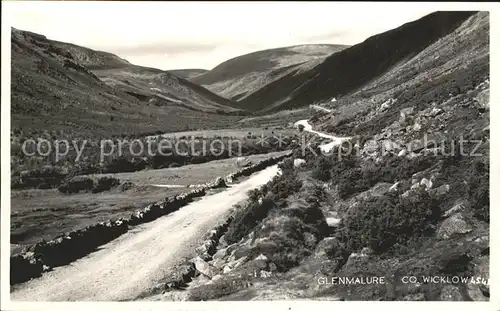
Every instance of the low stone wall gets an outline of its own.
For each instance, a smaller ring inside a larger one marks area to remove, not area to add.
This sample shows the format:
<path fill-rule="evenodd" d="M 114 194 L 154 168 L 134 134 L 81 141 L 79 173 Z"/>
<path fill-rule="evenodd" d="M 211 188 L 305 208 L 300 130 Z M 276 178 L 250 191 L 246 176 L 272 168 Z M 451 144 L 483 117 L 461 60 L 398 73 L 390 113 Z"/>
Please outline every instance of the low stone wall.
<path fill-rule="evenodd" d="M 207 238 L 196 250 L 197 256 L 181 265 L 176 273 L 166 280 L 162 288 L 156 288 L 162 291 L 167 291 L 185 288 L 198 274 L 210 275 L 212 274 L 211 267 L 207 262 L 212 260 L 212 257 L 215 253 L 221 238 L 227 231 L 231 223 L 234 219 L 234 216 L 228 216 L 224 222 L 214 227 L 209 233 Z M 268 166 L 276 164 L 290 156 L 290 154 L 264 160 L 254 165 L 240 169 L 236 172 L 227 175 L 225 179 L 226 183 L 232 183 L 239 177 L 252 175 L 255 172 L 263 169 Z"/>
<path fill-rule="evenodd" d="M 171 197 L 167 197 L 164 201 L 151 204 L 133 214 L 127 219 L 110 220 L 67 233 L 50 241 L 42 241 L 30 246 L 22 253 L 11 257 L 10 280 L 11 284 L 17 284 L 39 276 L 44 272 L 50 270 L 54 267 L 65 265 L 92 252 L 98 247 L 109 242 L 128 231 L 129 227 L 152 221 L 160 217 L 176 211 L 191 202 L 196 198 L 204 196 L 208 190 L 225 187 L 230 183 L 234 182 L 238 177 L 247 176 L 279 162 L 289 155 L 269 158 L 251 166 L 241 169 L 234 173 L 228 175 L 224 178 L 220 177 L 211 182 L 207 183 L 200 188 Z"/>
<path fill-rule="evenodd" d="M 205 268 L 209 269 L 209 266 L 202 264 L 211 260 L 213 255 L 215 252 L 220 239 L 225 233 L 234 217 L 230 215 L 223 223 L 218 225 L 213 229 L 210 232 L 207 238 L 201 246 L 196 249 L 197 257 L 194 258 L 180 266 L 177 273 L 170 277 L 164 284 L 162 290 L 167 291 L 175 289 L 185 288 L 192 279 L 201 273 L 211 273 L 207 271 L 203 269 Z"/>
<path fill-rule="evenodd" d="M 292 153 L 288 154 L 287 154 L 276 157 L 269 158 L 253 165 L 243 168 L 237 171 L 226 176 L 225 179 L 226 183 L 230 183 L 234 182 L 237 178 L 244 176 L 248 176 L 267 167 L 268 166 L 276 164 L 281 161 L 285 158 L 290 156 L 291 154 Z"/>

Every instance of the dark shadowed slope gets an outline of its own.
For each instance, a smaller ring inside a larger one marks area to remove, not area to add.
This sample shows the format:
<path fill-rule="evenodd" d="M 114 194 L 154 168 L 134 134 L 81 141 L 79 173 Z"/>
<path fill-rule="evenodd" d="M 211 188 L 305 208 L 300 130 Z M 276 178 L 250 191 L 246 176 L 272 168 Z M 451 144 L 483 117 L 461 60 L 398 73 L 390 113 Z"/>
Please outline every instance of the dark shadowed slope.
<path fill-rule="evenodd" d="M 278 79 L 283 76 L 289 71 L 293 69 L 298 70 L 309 70 L 320 62 L 326 57 L 347 47 L 348 46 L 342 45 L 315 44 L 317 45 L 300 45 L 259 51 L 233 58 L 220 64 L 208 72 L 193 78 L 192 81 L 203 86 L 216 93 L 227 98 L 240 100 L 260 89 L 267 84 Z"/>
<path fill-rule="evenodd" d="M 304 72 L 292 71 L 286 76 L 267 85 L 257 92 L 238 102 L 238 106 L 254 111 L 263 110 L 270 111 L 303 106 L 348 94 L 374 79 L 405 60 L 414 56 L 437 40 L 450 33 L 475 12 L 435 12 L 415 21 L 403 25 L 398 28 L 371 37 L 361 43 L 343 50 L 328 57 L 320 64 L 311 70 Z"/>
<path fill-rule="evenodd" d="M 416 115 L 421 109 L 427 112 L 435 108 L 433 113 L 424 117 L 419 117 L 412 129 L 405 129 L 406 133 L 414 135 L 414 130 L 422 135 L 426 131 L 434 133 L 440 130 L 459 135 L 467 132 L 466 128 L 472 126 L 474 118 L 489 120 L 484 115 L 483 101 L 489 100 L 487 95 L 478 95 L 483 88 L 478 86 L 486 83 L 489 78 L 489 12 L 479 12 L 468 19 L 452 32 L 435 42 L 413 57 L 405 60 L 384 74 L 371 81 L 348 96 L 340 98 L 334 103 L 326 103 L 326 107 L 334 110 L 333 114 L 323 116 L 318 118 L 316 126 L 335 133 L 345 133 L 365 135 L 381 131 L 387 127 L 403 128 L 410 112 Z M 392 104 L 383 105 L 390 98 L 394 99 Z M 423 123 L 424 119 L 430 123 L 429 128 Z M 401 112 L 405 108 L 405 118 L 401 117 Z M 440 104 L 440 109 L 433 106 Z M 485 126 L 483 122 L 479 126 Z"/>
<path fill-rule="evenodd" d="M 240 117 L 227 115 L 236 109 L 229 106 L 231 102 L 185 80 L 160 70 L 135 66 L 113 54 L 95 51 L 74 45 L 49 40 L 45 36 L 13 29 L 12 34 L 12 54 L 11 91 L 12 129 L 34 134 L 38 131 L 63 131 L 67 134 L 90 135 L 134 134 L 161 131 L 175 131 L 202 128 L 212 128 L 231 124 Z"/>

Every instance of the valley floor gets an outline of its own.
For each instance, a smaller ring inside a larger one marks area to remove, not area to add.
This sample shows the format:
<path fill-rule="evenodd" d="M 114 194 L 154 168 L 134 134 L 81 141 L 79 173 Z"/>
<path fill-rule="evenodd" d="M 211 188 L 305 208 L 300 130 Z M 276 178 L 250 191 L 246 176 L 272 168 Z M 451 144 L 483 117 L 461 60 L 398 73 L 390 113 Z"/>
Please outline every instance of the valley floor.
<path fill-rule="evenodd" d="M 164 278 L 175 271 L 175 265 L 181 262 L 183 258 L 191 254 L 203 235 L 219 221 L 232 206 L 246 199 L 248 191 L 264 184 L 278 172 L 276 164 L 253 175 L 248 179 L 231 187 L 227 190 L 216 194 L 207 196 L 182 208 L 178 211 L 149 223 L 141 225 L 117 239 L 105 245 L 98 251 L 67 266 L 63 266 L 45 274 L 41 277 L 12 288 L 11 300 L 42 300 L 55 301 L 62 300 L 66 301 L 85 300 L 126 300 L 131 299 L 142 294 L 156 285 Z"/>
<path fill-rule="evenodd" d="M 66 232 L 86 227 L 87 225 L 127 216 L 153 202 L 161 201 L 166 197 L 175 195 L 190 190 L 187 186 L 206 183 L 218 177 L 226 175 L 238 170 L 234 158 L 214 161 L 195 165 L 187 165 L 180 167 L 124 173 L 95 175 L 95 177 L 111 176 L 119 179 L 123 183 L 132 183 L 131 189 L 114 189 L 97 194 L 91 193 L 80 193 L 69 195 L 60 193 L 57 189 L 41 190 L 36 189 L 20 190 L 13 190 L 11 196 L 11 249 L 14 254 L 19 251 L 26 245 L 36 242 L 42 239 L 48 240 Z M 273 156 L 280 155 L 284 152 L 273 152 L 273 153 L 249 156 L 249 160 L 255 163 Z M 153 185 L 173 185 L 177 187 L 157 187 Z"/>

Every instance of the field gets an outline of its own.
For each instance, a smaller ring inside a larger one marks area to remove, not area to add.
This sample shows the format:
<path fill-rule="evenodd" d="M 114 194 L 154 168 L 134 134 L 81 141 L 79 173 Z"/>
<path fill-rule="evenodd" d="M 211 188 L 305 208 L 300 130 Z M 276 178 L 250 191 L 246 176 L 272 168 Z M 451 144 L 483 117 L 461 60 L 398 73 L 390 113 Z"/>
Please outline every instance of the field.
<path fill-rule="evenodd" d="M 311 118 L 315 113 L 312 109 L 308 108 L 300 108 L 298 109 L 292 109 L 280 111 L 275 113 L 257 116 L 247 117 L 238 121 L 237 124 L 240 126 L 269 127 L 274 126 L 288 126 L 298 120 Z"/>
<path fill-rule="evenodd" d="M 11 249 L 13 253 L 17 252 L 25 245 L 44 239 L 48 240 L 66 232 L 84 227 L 90 224 L 117 218 L 129 216 L 133 211 L 144 207 L 150 203 L 164 199 L 165 197 L 188 191 L 188 187 L 175 187 L 171 188 L 157 187 L 152 185 L 186 185 L 204 183 L 237 170 L 234 159 L 224 159 L 196 165 L 187 165 L 182 167 L 140 171 L 139 172 L 96 175 L 92 177 L 112 176 L 119 179 L 122 184 L 129 182 L 134 185 L 129 189 L 121 192 L 120 187 L 99 194 L 81 193 L 70 195 L 63 195 L 55 189 L 41 190 L 36 189 L 26 190 L 13 190 L 11 197 Z M 249 156 L 249 160 L 255 163 L 278 153 Z"/>
<path fill-rule="evenodd" d="M 192 137 L 190 136 L 199 137 L 229 137 L 238 139 L 243 138 L 254 135 L 258 137 L 262 135 L 265 137 L 276 136 L 280 135 L 285 136 L 290 136 L 298 133 L 296 129 L 279 127 L 263 127 L 265 128 L 257 127 L 249 127 L 247 128 L 221 129 L 206 130 L 190 131 L 167 133 L 162 136 L 170 138 Z"/>

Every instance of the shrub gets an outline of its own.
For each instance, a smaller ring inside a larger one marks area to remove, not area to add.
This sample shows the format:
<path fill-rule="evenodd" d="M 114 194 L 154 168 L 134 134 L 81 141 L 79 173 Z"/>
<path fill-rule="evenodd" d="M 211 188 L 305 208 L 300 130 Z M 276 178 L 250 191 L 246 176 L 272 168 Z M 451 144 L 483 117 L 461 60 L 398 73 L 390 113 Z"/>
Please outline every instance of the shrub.
<path fill-rule="evenodd" d="M 304 224 L 302 220 L 296 217 L 277 216 L 267 218 L 263 223 L 262 227 L 265 228 L 262 232 L 256 232 L 256 239 L 266 239 L 265 242 L 258 243 L 252 251 L 252 255 L 263 254 L 276 264 L 279 271 L 286 271 L 300 263 L 301 260 L 310 254 L 311 250 L 306 248 L 305 238 L 304 234 L 309 232 L 310 228 Z"/>
<path fill-rule="evenodd" d="M 346 162 L 342 161 L 334 165 L 331 171 L 331 176 L 337 176 L 334 180 L 338 185 L 339 195 L 343 200 L 355 194 L 368 190 L 379 182 L 386 182 L 391 183 L 397 180 L 402 180 L 409 179 L 413 174 L 430 168 L 438 162 L 436 156 L 422 156 L 411 159 L 389 155 L 383 156 L 378 164 L 375 161 L 363 163 L 363 167 L 359 167 L 356 161 L 352 159 L 346 158 Z"/>
<path fill-rule="evenodd" d="M 134 187 L 135 185 L 131 182 L 126 182 L 122 184 L 121 183 L 120 190 L 121 191 L 126 191 Z"/>
<path fill-rule="evenodd" d="M 280 168 L 282 170 L 283 174 L 287 174 L 293 172 L 294 170 L 294 160 L 290 158 L 288 158 L 279 164 L 278 163 L 278 168 Z"/>
<path fill-rule="evenodd" d="M 302 183 L 297 177 L 296 173 L 292 172 L 286 173 L 284 171 L 283 175 L 274 177 L 267 185 L 268 192 L 270 192 L 273 199 L 276 200 L 284 199 L 294 193 L 298 192 L 302 188 Z"/>
<path fill-rule="evenodd" d="M 112 177 L 103 177 L 98 179 L 97 183 L 92 189 L 92 193 L 96 193 L 108 190 L 119 185 L 120 184 L 120 180 L 116 178 Z"/>
<path fill-rule="evenodd" d="M 253 189 L 247 192 L 247 194 L 248 198 L 250 202 L 257 202 L 258 200 L 262 195 L 261 191 L 258 189 Z"/>
<path fill-rule="evenodd" d="M 76 176 L 69 180 L 60 185 L 58 189 L 60 192 L 68 194 L 77 193 L 81 191 L 87 191 L 91 190 L 94 186 L 94 182 L 91 178 L 83 176 Z"/>
<path fill-rule="evenodd" d="M 350 170 L 359 166 L 359 160 L 354 152 L 349 152 L 348 154 L 344 155 L 340 152 L 343 150 L 340 150 L 338 146 L 334 151 L 334 153 L 339 154 L 338 158 L 336 157 L 332 157 L 330 158 L 332 162 L 331 176 L 338 176 L 344 172 Z"/>
<path fill-rule="evenodd" d="M 133 162 L 123 157 L 119 157 L 121 158 L 116 158 L 111 161 L 110 163 L 105 166 L 104 171 L 104 172 L 109 173 L 130 172 L 134 172 L 135 170 L 135 166 Z"/>
<path fill-rule="evenodd" d="M 467 183 L 469 186 L 468 193 L 470 202 L 471 202 L 474 209 L 474 214 L 478 219 L 489 222 L 490 216 L 489 188 L 489 169 L 487 165 L 481 162 L 476 162 L 473 167 L 473 171 L 468 180 Z"/>
<path fill-rule="evenodd" d="M 332 169 L 332 165 L 330 161 L 325 157 L 321 156 L 317 158 L 317 159 L 313 169 L 311 175 L 314 178 L 325 182 L 330 180 L 331 179 L 330 170 Z"/>
<path fill-rule="evenodd" d="M 29 187 L 45 189 L 51 188 L 61 184 L 66 175 L 60 168 L 50 165 L 46 165 L 41 168 L 20 172 L 15 172 L 11 178 L 13 186 L 19 188 L 27 188 Z"/>
<path fill-rule="evenodd" d="M 277 205 L 273 201 L 268 198 L 265 198 L 260 205 L 258 202 L 253 202 L 248 205 L 244 208 L 237 211 L 235 215 L 233 220 L 229 226 L 227 232 L 225 236 L 226 241 L 231 244 L 237 242 L 246 235 L 259 223 L 268 215 L 269 211 Z"/>
<path fill-rule="evenodd" d="M 438 202 L 428 194 L 425 190 L 420 189 L 413 192 L 407 197 L 400 197 L 396 192 L 385 196 L 377 197 L 373 197 L 363 201 L 343 219 L 339 232 L 339 237 L 353 252 L 367 246 L 371 247 L 375 252 L 380 253 L 387 251 L 396 244 L 404 246 L 408 245 L 420 238 L 429 234 L 433 231 L 434 225 L 440 218 L 440 211 Z"/>
<path fill-rule="evenodd" d="M 370 185 L 367 180 L 363 178 L 362 170 L 358 168 L 343 171 L 338 178 L 338 193 L 341 199 L 345 199 L 355 194 L 369 189 Z"/>

